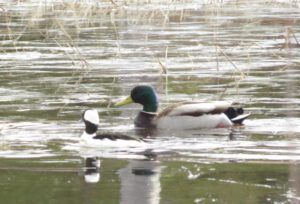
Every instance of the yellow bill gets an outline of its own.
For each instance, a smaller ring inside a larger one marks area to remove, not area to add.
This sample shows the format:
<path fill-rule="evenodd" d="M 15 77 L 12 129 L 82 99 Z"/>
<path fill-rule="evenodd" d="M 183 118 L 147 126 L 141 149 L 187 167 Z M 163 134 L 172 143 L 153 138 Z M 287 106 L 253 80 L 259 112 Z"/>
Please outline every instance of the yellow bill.
<path fill-rule="evenodd" d="M 133 103 L 133 101 L 130 95 L 129 97 L 128 97 L 125 99 L 114 104 L 116 106 L 121 106 Z"/>

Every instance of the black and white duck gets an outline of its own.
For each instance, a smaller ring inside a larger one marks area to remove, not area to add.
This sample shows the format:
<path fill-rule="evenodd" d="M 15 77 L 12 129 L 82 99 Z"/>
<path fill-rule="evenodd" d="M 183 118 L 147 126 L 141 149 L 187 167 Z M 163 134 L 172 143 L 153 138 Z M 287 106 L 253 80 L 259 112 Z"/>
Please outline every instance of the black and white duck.
<path fill-rule="evenodd" d="M 94 147 L 105 147 L 109 148 L 114 147 L 118 148 L 127 147 L 143 147 L 147 145 L 148 144 L 144 141 L 134 137 L 126 135 L 114 133 L 103 133 L 97 134 L 97 132 L 99 125 L 99 118 L 98 111 L 94 109 L 91 109 L 84 111 L 82 115 L 82 119 L 85 124 L 85 129 L 81 136 L 80 141 L 81 144 L 85 146 Z"/>

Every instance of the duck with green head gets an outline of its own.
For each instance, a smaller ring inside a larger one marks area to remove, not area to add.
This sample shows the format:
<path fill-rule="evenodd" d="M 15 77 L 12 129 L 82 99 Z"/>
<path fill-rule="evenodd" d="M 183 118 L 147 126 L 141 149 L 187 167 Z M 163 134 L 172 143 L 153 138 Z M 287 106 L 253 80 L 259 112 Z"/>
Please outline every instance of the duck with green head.
<path fill-rule="evenodd" d="M 134 123 L 136 127 L 171 129 L 191 129 L 212 128 L 229 127 L 235 124 L 241 124 L 251 114 L 243 114 L 243 108 L 234 108 L 231 103 L 223 101 L 205 102 L 184 102 L 171 105 L 160 112 L 158 112 L 158 97 L 153 87 L 145 85 L 140 85 L 133 88 L 130 95 L 126 99 L 115 104 L 116 106 L 120 106 L 132 103 L 140 103 L 143 107 L 142 111 L 140 111 L 135 119 Z"/>

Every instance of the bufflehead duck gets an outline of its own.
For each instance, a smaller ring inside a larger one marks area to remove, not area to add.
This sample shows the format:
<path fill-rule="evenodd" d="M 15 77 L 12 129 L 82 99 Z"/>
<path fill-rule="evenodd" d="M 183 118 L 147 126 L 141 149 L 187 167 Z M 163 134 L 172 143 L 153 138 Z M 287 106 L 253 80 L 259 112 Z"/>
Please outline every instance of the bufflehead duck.
<path fill-rule="evenodd" d="M 229 127 L 235 124 L 242 124 L 243 122 L 250 114 L 244 114 L 242 108 L 235 108 L 231 106 L 234 104 L 225 101 L 203 102 L 184 102 L 171 105 L 160 112 L 157 112 L 159 104 L 157 94 L 151 86 L 141 85 L 133 88 L 130 95 L 126 99 L 115 104 L 115 106 L 120 106 L 132 103 L 138 103 L 143 106 L 143 110 L 139 112 L 134 122 L 135 126 L 140 127 L 149 128 L 180 129 L 190 129 L 213 128 Z"/>
<path fill-rule="evenodd" d="M 93 109 L 89 109 L 89 110 L 84 111 L 82 115 L 82 119 L 85 124 L 85 130 L 81 136 L 81 137 L 80 141 L 82 145 L 93 147 L 117 147 L 115 148 L 122 147 L 142 147 L 146 145 L 146 142 L 137 138 L 130 136 L 121 134 L 113 133 L 107 133 L 97 134 L 97 132 L 99 124 L 99 116 L 97 110 Z"/>

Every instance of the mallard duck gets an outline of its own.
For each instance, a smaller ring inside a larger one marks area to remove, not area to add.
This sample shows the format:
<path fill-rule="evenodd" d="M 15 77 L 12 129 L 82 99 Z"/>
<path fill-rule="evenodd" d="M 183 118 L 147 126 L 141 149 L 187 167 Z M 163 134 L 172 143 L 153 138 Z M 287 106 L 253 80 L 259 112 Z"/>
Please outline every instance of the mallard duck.
<path fill-rule="evenodd" d="M 97 132 L 99 124 L 99 118 L 98 111 L 94 109 L 90 109 L 85 111 L 84 111 L 82 115 L 82 119 L 85 124 L 85 130 L 81 136 L 81 137 L 80 141 L 82 145 L 94 147 L 139 147 L 147 145 L 144 141 L 137 138 L 126 135 L 114 133 L 107 133 L 97 134 Z"/>
<path fill-rule="evenodd" d="M 157 112 L 158 108 L 158 97 L 154 89 L 150 86 L 145 85 L 141 85 L 133 88 L 130 95 L 125 99 L 115 104 L 115 106 L 120 106 L 132 103 L 138 103 L 143 106 L 143 110 L 139 112 L 134 121 L 135 127 L 173 129 L 190 129 L 213 128 L 218 128 L 229 127 L 235 124 L 242 124 L 243 120 L 247 118 L 250 114 L 243 114 L 243 108 L 234 108 L 231 103 L 223 101 L 205 102 L 184 102 L 171 105 L 160 112 Z"/>

